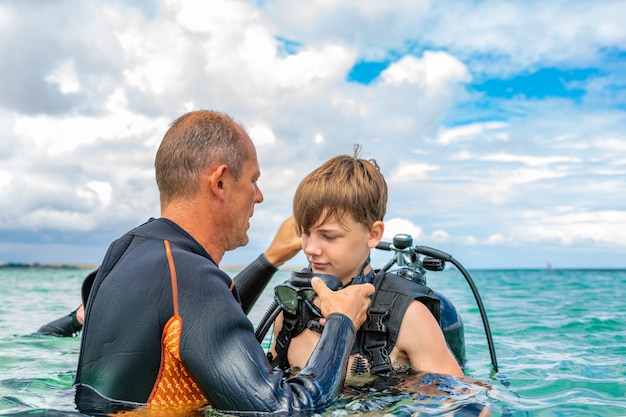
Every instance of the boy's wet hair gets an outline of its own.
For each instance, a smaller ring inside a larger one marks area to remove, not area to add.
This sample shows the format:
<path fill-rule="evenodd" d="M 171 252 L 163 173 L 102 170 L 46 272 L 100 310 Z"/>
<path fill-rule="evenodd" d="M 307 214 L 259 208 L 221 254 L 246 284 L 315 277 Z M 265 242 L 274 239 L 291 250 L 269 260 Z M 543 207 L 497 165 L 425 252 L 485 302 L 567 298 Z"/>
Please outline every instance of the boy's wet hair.
<path fill-rule="evenodd" d="M 375 221 L 382 220 L 385 214 L 388 195 L 387 185 L 375 160 L 371 159 L 367 160 L 358 157 L 360 146 L 355 146 L 354 156 L 340 155 L 332 158 L 306 176 L 297 188 L 293 202 L 293 213 L 300 232 L 305 232 L 316 226 L 330 220 L 335 220 L 344 227 L 343 217 L 347 214 L 351 215 L 353 219 L 369 228 Z"/>

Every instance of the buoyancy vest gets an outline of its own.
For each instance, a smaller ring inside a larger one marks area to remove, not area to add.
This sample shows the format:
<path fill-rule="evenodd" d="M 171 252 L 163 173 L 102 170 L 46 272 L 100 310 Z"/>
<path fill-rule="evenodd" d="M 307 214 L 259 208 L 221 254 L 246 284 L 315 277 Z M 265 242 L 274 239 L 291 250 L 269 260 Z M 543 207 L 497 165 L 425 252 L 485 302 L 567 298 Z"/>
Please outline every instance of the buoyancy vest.
<path fill-rule="evenodd" d="M 429 287 L 384 271 L 378 271 L 374 276 L 372 283 L 376 289 L 367 316 L 367 320 L 357 333 L 357 338 L 352 350 L 352 354 L 359 353 L 368 359 L 370 374 L 383 374 L 393 371 L 389 356 L 397 341 L 400 328 L 406 311 L 410 303 L 415 300 L 424 304 L 434 316 L 438 323 L 440 322 L 440 301 Z"/>
<path fill-rule="evenodd" d="M 429 287 L 391 273 L 387 273 L 383 270 L 375 272 L 371 282 L 376 288 L 365 324 L 358 330 L 355 343 L 352 349 L 352 354 L 359 353 L 369 360 L 369 371 L 374 374 L 382 374 L 392 372 L 392 367 L 389 355 L 396 344 L 400 327 L 406 311 L 410 303 L 415 300 L 424 304 L 434 316 L 438 323 L 440 322 L 440 301 Z M 316 320 L 310 317 L 304 318 L 297 314 L 293 315 L 283 310 L 283 325 L 276 340 L 276 357 L 271 359 L 272 365 L 284 369 L 289 368 L 287 353 L 291 339 L 299 334 L 305 328 L 320 331 L 321 327 L 315 326 Z"/>

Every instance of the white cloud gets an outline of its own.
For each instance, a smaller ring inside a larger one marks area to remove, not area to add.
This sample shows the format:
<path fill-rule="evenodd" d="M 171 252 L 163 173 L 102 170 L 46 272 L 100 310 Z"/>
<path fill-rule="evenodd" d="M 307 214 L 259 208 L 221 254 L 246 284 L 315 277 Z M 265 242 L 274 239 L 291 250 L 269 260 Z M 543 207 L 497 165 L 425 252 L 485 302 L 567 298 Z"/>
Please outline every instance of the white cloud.
<path fill-rule="evenodd" d="M 105 206 L 109 206 L 111 201 L 112 193 L 112 189 L 111 185 L 107 182 L 99 181 L 90 181 L 86 183 L 86 187 L 94 193 L 97 200 Z M 79 198 L 81 195 L 87 197 L 89 196 L 79 190 Z"/>
<path fill-rule="evenodd" d="M 409 220 L 400 218 L 393 218 L 385 221 L 385 228 L 383 240 L 386 241 L 391 242 L 394 236 L 398 234 L 407 234 L 412 236 L 414 244 L 422 240 L 424 235 L 421 227 L 416 225 Z"/>
<path fill-rule="evenodd" d="M 495 154 L 472 154 L 466 151 L 462 151 L 451 159 L 460 161 L 475 160 L 490 162 L 512 163 L 521 164 L 532 167 L 566 163 L 572 163 L 574 164 L 582 162 L 582 158 L 577 158 L 566 156 L 541 156 L 517 155 L 503 152 Z"/>
<path fill-rule="evenodd" d="M 395 217 L 384 221 L 385 227 L 383 241 L 392 242 L 394 236 L 401 234 L 407 234 L 411 236 L 413 241 L 413 245 L 418 245 L 426 243 L 447 243 L 450 239 L 450 235 L 444 230 L 434 230 L 429 235 L 424 232 L 422 227 L 417 225 L 412 220 Z"/>
<path fill-rule="evenodd" d="M 58 68 L 53 71 L 50 75 L 45 78 L 46 81 L 52 82 L 58 84 L 60 91 L 65 94 L 74 93 L 80 91 L 80 82 L 77 76 L 74 66 L 74 62 L 72 60 L 68 60 L 61 63 Z"/>
<path fill-rule="evenodd" d="M 505 239 L 503 235 L 498 233 L 499 234 L 494 234 L 488 237 L 488 242 L 491 244 L 501 244 L 505 242 Z"/>
<path fill-rule="evenodd" d="M 10 184 L 13 178 L 13 175 L 8 172 L 4 170 L 0 170 L 0 188 L 4 188 Z"/>
<path fill-rule="evenodd" d="M 276 143 L 276 139 L 271 129 L 267 126 L 262 125 L 258 124 L 249 128 L 249 134 L 256 146 L 267 146 Z"/>
<path fill-rule="evenodd" d="M 464 193 L 467 202 L 472 202 L 472 204 L 480 204 L 480 201 L 487 201 L 493 204 L 499 205 L 503 205 L 511 199 L 517 191 L 518 186 L 539 182 L 546 180 L 551 180 L 566 177 L 567 173 L 557 171 L 548 169 L 537 169 L 521 168 L 509 170 L 505 169 L 487 169 L 483 173 L 484 177 L 480 178 L 473 178 L 469 177 L 464 179 L 472 184 Z"/>
<path fill-rule="evenodd" d="M 314 86 L 319 86 L 327 81 L 339 80 L 346 74 L 354 60 L 355 56 L 353 52 L 341 45 L 326 45 L 319 48 L 307 48 L 296 54 L 287 56 L 278 66 L 276 75 L 272 81 L 279 87 L 288 88 L 298 88 Z"/>
<path fill-rule="evenodd" d="M 443 230 L 436 230 L 432 232 L 431 237 L 433 241 L 438 242 L 448 242 L 450 239 L 450 234 Z"/>
<path fill-rule="evenodd" d="M 425 163 L 413 163 L 405 161 L 400 161 L 398 165 L 391 174 L 388 180 L 391 183 L 395 184 L 415 181 L 426 178 L 429 172 L 436 171 L 440 169 L 438 166 Z"/>
<path fill-rule="evenodd" d="M 435 142 L 443 145 L 449 145 L 461 141 L 475 140 L 486 141 L 493 140 L 504 141 L 508 140 L 508 133 L 501 131 L 508 126 L 501 122 L 487 122 L 485 123 L 477 123 L 459 126 L 452 128 L 441 128 L 435 141 Z"/>
<path fill-rule="evenodd" d="M 74 151 L 79 147 L 93 144 L 104 141 L 117 142 L 124 142 L 135 137 L 145 137 L 158 132 L 162 137 L 163 127 L 167 124 L 163 118 L 153 118 L 131 113 L 126 109 L 121 109 L 115 105 L 116 113 L 98 117 L 84 116 L 79 116 L 63 118 L 50 116 L 25 116 L 17 118 L 14 123 L 14 134 L 19 144 L 29 143 L 29 152 L 53 156 L 65 155 Z"/>
<path fill-rule="evenodd" d="M 523 221 L 512 227 L 512 231 L 515 235 L 515 240 L 531 242 L 556 242 L 566 245 L 571 245 L 579 242 L 625 246 L 626 242 L 626 211 L 610 210 L 603 210 L 591 212 L 572 208 L 564 211 L 528 211 L 523 213 Z"/>
<path fill-rule="evenodd" d="M 397 62 L 391 65 L 381 73 L 381 77 L 384 82 L 392 84 L 397 84 L 405 82 L 419 84 L 424 84 L 426 87 L 435 89 L 449 82 L 468 82 L 471 78 L 464 64 L 460 61 L 447 53 L 439 51 L 425 51 L 421 60 L 411 56 L 405 56 Z"/>
<path fill-rule="evenodd" d="M 597 148 L 613 152 L 617 152 L 626 154 L 626 137 L 616 138 L 602 138 L 594 141 L 593 144 Z"/>
<path fill-rule="evenodd" d="M 238 2 L 218 0 L 214 0 L 209 2 L 201 0 L 167 0 L 165 3 L 168 10 L 174 14 L 177 22 L 181 26 L 190 31 L 202 34 L 211 33 L 214 29 L 214 25 L 222 23 L 225 26 L 229 24 L 235 27 L 250 20 L 258 20 L 258 10 L 244 2 Z"/>
<path fill-rule="evenodd" d="M 49 229 L 55 229 L 61 231 L 81 231 L 85 232 L 93 229 L 94 225 L 90 216 L 76 212 L 56 209 L 39 208 L 24 214 L 19 220 L 21 226 L 28 230 Z"/>

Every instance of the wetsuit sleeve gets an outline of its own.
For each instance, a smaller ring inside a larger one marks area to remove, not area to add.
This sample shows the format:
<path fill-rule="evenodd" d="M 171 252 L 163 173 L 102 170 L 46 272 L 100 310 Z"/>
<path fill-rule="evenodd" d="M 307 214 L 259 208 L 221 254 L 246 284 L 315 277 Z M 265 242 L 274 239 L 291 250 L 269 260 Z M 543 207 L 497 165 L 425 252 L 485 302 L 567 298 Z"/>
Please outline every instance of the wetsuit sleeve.
<path fill-rule="evenodd" d="M 210 297 L 201 309 L 192 301 L 196 294 L 206 293 L 201 288 L 191 293 L 181 294 L 181 314 L 183 321 L 183 332 L 181 342 L 181 356 L 187 368 L 214 407 L 229 412 L 280 412 L 295 413 L 316 411 L 328 406 L 338 394 L 345 378 L 349 352 L 355 340 L 355 329 L 348 317 L 340 314 L 330 314 L 320 340 L 307 366 L 296 376 L 286 379 L 281 372 L 272 369 L 261 346 L 255 338 L 252 324 L 229 291 L 225 281 L 212 283 Z"/>
<path fill-rule="evenodd" d="M 238 274 L 234 279 L 238 294 L 239 294 L 244 311 L 247 315 L 256 301 L 264 289 L 278 269 L 269 262 L 262 253 L 259 257 Z"/>
<path fill-rule="evenodd" d="M 76 317 L 77 308 L 69 314 L 44 325 L 35 333 L 39 335 L 47 335 L 65 337 L 70 337 L 76 335 L 83 327 L 78 321 Z"/>

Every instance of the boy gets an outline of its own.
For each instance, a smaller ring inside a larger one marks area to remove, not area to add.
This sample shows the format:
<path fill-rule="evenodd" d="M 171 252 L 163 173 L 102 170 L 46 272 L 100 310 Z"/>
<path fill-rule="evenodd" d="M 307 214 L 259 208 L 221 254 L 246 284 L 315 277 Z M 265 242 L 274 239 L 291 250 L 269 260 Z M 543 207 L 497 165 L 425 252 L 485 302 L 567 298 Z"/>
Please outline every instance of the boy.
<path fill-rule="evenodd" d="M 397 276 L 374 271 L 369 264 L 370 250 L 376 247 L 383 236 L 387 197 L 387 185 L 375 161 L 358 158 L 358 147 L 353 157 L 342 155 L 331 159 L 305 177 L 296 190 L 293 203 L 294 215 L 298 229 L 302 236 L 302 247 L 313 273 L 335 275 L 343 286 L 353 283 L 372 282 L 377 289 L 372 306 L 368 312 L 368 322 L 359 329 L 348 367 L 354 373 L 362 373 L 366 369 L 373 373 L 383 373 L 410 366 L 416 371 L 464 376 L 460 366 L 448 347 L 437 319 L 439 315 L 439 301 L 430 289 Z M 304 368 L 319 339 L 324 320 L 311 320 L 296 326 L 297 315 L 284 310 L 275 322 L 275 340 L 270 353 L 276 367 Z M 410 295 L 406 296 L 405 288 Z"/>

